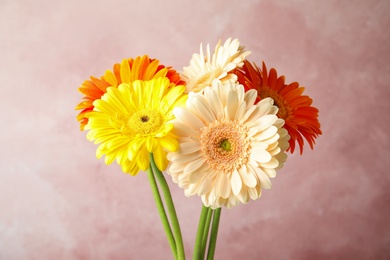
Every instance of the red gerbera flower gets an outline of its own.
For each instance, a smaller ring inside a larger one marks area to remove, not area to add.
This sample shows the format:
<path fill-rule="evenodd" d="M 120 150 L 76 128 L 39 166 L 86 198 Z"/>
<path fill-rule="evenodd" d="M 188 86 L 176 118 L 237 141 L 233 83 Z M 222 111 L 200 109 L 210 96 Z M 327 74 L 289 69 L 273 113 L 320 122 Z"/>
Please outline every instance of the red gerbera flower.
<path fill-rule="evenodd" d="M 274 99 L 275 104 L 279 109 L 277 116 L 285 120 L 285 127 L 291 137 L 289 141 L 290 147 L 289 152 L 294 153 L 296 141 L 300 148 L 300 154 L 303 153 L 304 137 L 312 150 L 315 143 L 315 139 L 322 134 L 320 128 L 320 124 L 318 120 L 318 109 L 312 106 L 312 99 L 308 96 L 302 95 L 304 87 L 300 86 L 298 82 L 294 82 L 289 84 L 285 84 L 285 76 L 278 77 L 275 69 L 273 67 L 268 73 L 264 61 L 261 70 L 254 64 L 252 65 L 249 61 L 245 60 L 242 68 L 236 70 L 236 74 L 238 78 L 239 83 L 243 85 L 246 91 L 250 89 L 255 89 L 258 93 L 257 102 L 263 98 L 270 97 Z"/>
<path fill-rule="evenodd" d="M 167 77 L 170 81 L 176 85 L 184 85 L 184 81 L 182 81 L 179 74 L 173 69 L 160 64 L 158 60 L 154 59 L 150 59 L 147 55 L 139 56 L 134 59 L 124 59 L 121 64 L 118 63 L 113 65 L 113 71 L 107 70 L 104 76 L 100 77 L 100 79 L 92 76 L 81 85 L 78 90 L 83 94 L 84 94 L 83 101 L 76 106 L 76 110 L 83 110 L 78 114 L 77 119 L 80 123 L 80 130 L 84 130 L 85 125 L 88 123 L 87 113 L 92 111 L 94 107 L 93 103 L 96 99 L 100 99 L 102 95 L 106 93 L 106 88 L 112 86 L 117 87 L 122 83 L 128 83 L 138 80 L 147 80 L 156 79 L 160 77 Z"/>

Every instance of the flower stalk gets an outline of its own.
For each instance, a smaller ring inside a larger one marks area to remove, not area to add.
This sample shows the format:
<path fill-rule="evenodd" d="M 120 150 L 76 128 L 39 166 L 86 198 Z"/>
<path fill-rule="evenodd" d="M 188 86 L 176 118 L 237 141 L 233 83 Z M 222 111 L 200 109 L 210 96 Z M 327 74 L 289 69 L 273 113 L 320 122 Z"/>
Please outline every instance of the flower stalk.
<path fill-rule="evenodd" d="M 171 250 L 175 260 L 177 260 L 177 251 L 175 239 L 172 232 L 166 212 L 162 201 L 154 174 L 151 167 L 147 170 L 147 175 L 150 183 L 153 195 L 162 224 L 168 240 Z"/>
<path fill-rule="evenodd" d="M 203 235 L 205 231 L 204 227 L 205 227 L 206 222 L 208 214 L 211 209 L 209 207 L 205 207 L 203 204 L 199 220 L 197 232 L 194 249 L 193 256 L 192 260 L 197 260 L 202 259 L 202 249 Z"/>
<path fill-rule="evenodd" d="M 220 219 L 221 213 L 221 208 L 218 208 L 214 210 L 211 232 L 210 236 L 210 240 L 208 249 L 207 260 L 211 260 L 214 259 L 215 250 L 216 248 L 216 244 L 218 233 Z"/>
<path fill-rule="evenodd" d="M 172 227 L 175 244 L 176 249 L 175 254 L 178 260 L 184 260 L 185 258 L 184 244 L 183 243 L 180 225 L 178 219 L 173 201 L 170 191 L 169 187 L 161 171 L 157 167 L 154 160 L 152 152 L 150 156 L 151 167 L 157 180 L 158 181 L 164 197 L 166 206 L 168 211 Z M 164 218 L 167 218 L 166 213 Z"/>
<path fill-rule="evenodd" d="M 201 255 L 201 259 L 204 259 L 205 254 L 206 250 L 207 242 L 208 240 L 211 221 L 213 217 L 214 210 L 213 210 L 209 208 L 208 213 L 207 215 L 205 224 L 203 229 L 204 229 L 202 240 Z"/>
<path fill-rule="evenodd" d="M 197 233 L 194 250 L 193 256 L 193 260 L 198 260 L 205 259 L 206 255 L 208 260 L 213 260 L 214 258 L 217 237 L 218 235 L 219 224 L 221 212 L 221 207 L 214 210 L 209 207 L 203 205 L 199 221 Z M 208 247 L 206 246 L 208 241 Z M 206 254 L 206 248 L 207 250 L 207 256 Z"/>

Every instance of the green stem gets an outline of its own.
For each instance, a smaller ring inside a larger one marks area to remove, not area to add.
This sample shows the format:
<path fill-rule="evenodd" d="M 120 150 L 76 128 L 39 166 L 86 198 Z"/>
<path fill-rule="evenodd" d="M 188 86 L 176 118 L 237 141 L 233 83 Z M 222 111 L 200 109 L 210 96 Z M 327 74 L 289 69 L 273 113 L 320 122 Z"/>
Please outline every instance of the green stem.
<path fill-rule="evenodd" d="M 177 259 L 177 251 L 175 239 L 172 232 L 167 216 L 165 210 L 159 191 L 153 172 L 151 168 L 150 167 L 147 171 L 148 178 L 151 186 L 153 195 L 160 217 L 165 232 L 172 252 L 174 256 L 174 259 Z"/>
<path fill-rule="evenodd" d="M 201 254 L 201 259 L 204 259 L 205 254 L 206 250 L 207 243 L 210 231 L 210 226 L 211 220 L 214 212 L 215 211 L 210 208 L 208 211 L 206 220 L 203 230 L 204 228 L 202 241 Z"/>
<path fill-rule="evenodd" d="M 178 260 L 185 260 L 185 254 L 183 241 L 180 226 L 172 198 L 169 187 L 162 172 L 158 169 L 154 161 L 153 154 L 150 154 L 150 160 L 153 171 L 156 177 L 162 191 L 170 218 L 176 243 L 176 254 Z"/>
<path fill-rule="evenodd" d="M 199 220 L 196 238 L 193 255 L 193 260 L 200 260 L 202 255 L 202 245 L 203 235 L 205 230 L 204 229 L 208 214 L 209 210 L 211 210 L 210 208 L 206 207 L 203 204 L 201 214 Z"/>
<path fill-rule="evenodd" d="M 209 247 L 208 249 L 207 260 L 213 260 L 216 246 L 216 242 L 218 233 L 219 224 L 221 212 L 221 208 L 218 208 L 214 210 L 214 213 L 212 227 L 210 237 Z"/>

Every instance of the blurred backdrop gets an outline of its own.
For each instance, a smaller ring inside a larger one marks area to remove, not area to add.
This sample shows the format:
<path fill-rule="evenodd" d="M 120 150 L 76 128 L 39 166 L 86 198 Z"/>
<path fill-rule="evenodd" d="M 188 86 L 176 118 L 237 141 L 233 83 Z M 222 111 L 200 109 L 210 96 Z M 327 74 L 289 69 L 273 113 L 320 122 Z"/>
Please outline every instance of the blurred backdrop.
<path fill-rule="evenodd" d="M 264 60 L 269 68 L 275 67 L 280 75 L 285 75 L 287 82 L 297 81 L 306 88 L 305 93 L 313 98 L 315 107 L 319 108 L 323 134 L 312 152 L 307 146 L 302 156 L 293 154 L 274 180 L 272 189 L 264 191 L 260 199 L 222 212 L 216 255 L 217 259 L 390 259 L 389 125 L 390 69 L 390 1 L 340 0 L 319 1 L 221 0 L 178 1 L 172 0 L 48 1 L 0 0 L 0 77 L 1 83 L 0 122 L 0 259 L 171 259 L 169 247 L 155 207 L 146 175 L 141 173 L 135 177 L 124 174 L 115 163 L 109 166 L 95 157 L 96 146 L 85 139 L 86 132 L 80 132 L 74 108 L 82 99 L 76 88 L 91 75 L 99 76 L 123 59 L 145 54 L 179 70 L 188 64 L 193 53 L 198 52 L 200 43 L 215 45 L 219 39 L 236 38 L 253 53 L 247 58 L 259 64 Z M 171 186 L 182 228 L 187 256 L 191 258 L 201 203 L 198 197 L 185 198 L 183 191 L 167 179 Z"/>

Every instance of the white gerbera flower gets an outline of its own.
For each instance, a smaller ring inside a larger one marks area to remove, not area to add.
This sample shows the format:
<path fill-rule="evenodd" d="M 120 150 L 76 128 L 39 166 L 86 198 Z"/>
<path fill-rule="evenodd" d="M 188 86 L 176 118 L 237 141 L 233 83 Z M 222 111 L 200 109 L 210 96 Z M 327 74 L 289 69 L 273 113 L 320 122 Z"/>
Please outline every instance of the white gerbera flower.
<path fill-rule="evenodd" d="M 206 87 L 202 93 L 190 93 L 185 108 L 174 108 L 175 116 L 173 134 L 179 137 L 180 148 L 178 152 L 168 152 L 168 158 L 171 162 L 168 172 L 172 177 L 173 181 L 183 188 L 187 196 L 200 195 L 205 206 L 209 206 L 213 209 L 224 206 L 229 208 L 240 203 L 247 203 L 250 199 L 255 200 L 260 197 L 262 188 L 271 188 L 270 178 L 276 177 L 276 170 L 282 166 L 288 156 L 284 153 L 288 146 L 289 135 L 283 127 L 284 120 L 277 117 L 277 107 L 273 105 L 273 99 L 265 98 L 255 105 L 257 91 L 251 90 L 245 93 L 243 86 L 236 83 L 223 84 L 217 81 L 212 87 Z"/>
<path fill-rule="evenodd" d="M 210 54 L 210 47 L 207 45 L 206 55 L 204 56 L 202 44 L 200 46 L 200 54 L 196 53 L 193 55 L 189 66 L 183 68 L 182 76 L 186 83 L 187 92 L 194 91 L 192 92 L 197 92 L 208 86 L 210 86 L 214 80 L 219 80 L 223 82 L 228 81 L 234 82 L 237 80 L 237 76 L 230 72 L 236 68 L 242 67 L 245 57 L 249 55 L 251 51 L 245 51 L 243 46 L 240 46 L 238 39 L 232 40 L 230 38 L 221 46 L 221 39 L 218 43 L 212 56 Z"/>

